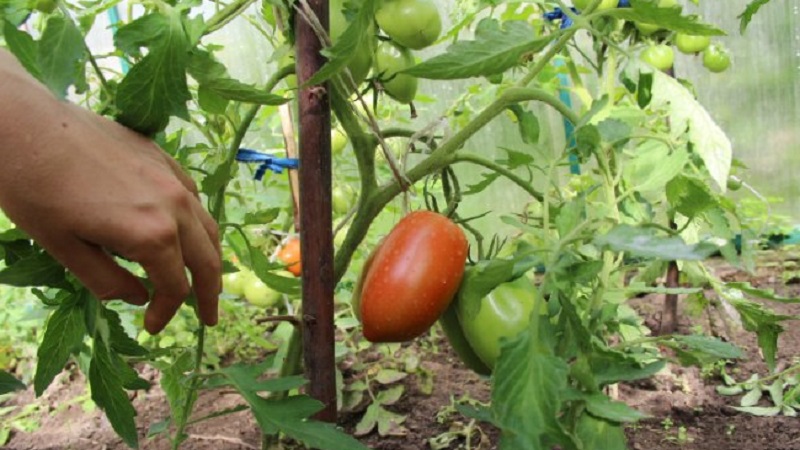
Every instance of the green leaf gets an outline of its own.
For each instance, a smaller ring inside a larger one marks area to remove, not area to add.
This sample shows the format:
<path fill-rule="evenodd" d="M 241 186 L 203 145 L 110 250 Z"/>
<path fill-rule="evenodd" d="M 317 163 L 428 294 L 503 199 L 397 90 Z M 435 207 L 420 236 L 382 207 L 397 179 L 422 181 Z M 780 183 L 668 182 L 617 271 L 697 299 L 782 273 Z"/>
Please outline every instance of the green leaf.
<path fill-rule="evenodd" d="M 323 405 L 319 402 L 307 396 L 294 396 L 282 399 L 265 399 L 257 394 L 251 387 L 260 385 L 251 371 L 244 370 L 235 370 L 224 373 L 232 384 L 248 403 L 263 433 L 273 435 L 282 432 L 312 448 L 317 448 L 321 450 L 368 450 L 365 446 L 350 436 L 340 431 L 332 424 L 309 420 L 309 417 L 321 409 Z"/>
<path fill-rule="evenodd" d="M 134 418 L 136 416 L 136 412 L 124 389 L 120 374 L 120 369 L 113 361 L 107 345 L 99 335 L 95 335 L 91 362 L 89 370 L 89 381 L 92 399 L 105 413 L 114 430 L 129 447 L 138 448 L 138 434 Z"/>
<path fill-rule="evenodd" d="M 187 350 L 182 353 L 169 365 L 165 367 L 160 367 L 161 373 L 160 385 L 166 395 L 171 414 L 170 420 L 174 423 L 184 423 L 187 419 L 188 412 L 186 409 L 187 402 L 186 401 L 189 395 L 193 396 L 192 400 L 189 404 L 193 404 L 196 399 L 196 391 L 189 390 L 188 378 L 187 374 L 190 373 L 193 367 L 193 351 Z M 186 436 L 176 436 L 176 440 L 182 441 L 186 439 Z"/>
<path fill-rule="evenodd" d="M 66 296 L 59 307 L 48 318 L 43 338 L 37 352 L 37 366 L 34 378 L 34 389 L 37 396 L 41 395 L 50 384 L 56 375 L 62 371 L 72 351 L 82 344 L 86 331 L 83 308 L 86 302 L 87 291 L 82 290 L 77 293 L 71 293 Z"/>
<path fill-rule="evenodd" d="M 220 369 L 219 373 L 225 376 L 228 381 L 224 384 L 237 386 L 237 389 L 243 389 L 254 392 L 284 392 L 299 388 L 306 384 L 307 380 L 301 376 L 282 377 L 263 380 L 257 379 L 265 372 L 266 366 L 262 364 L 256 365 L 237 364 Z"/>
<path fill-rule="evenodd" d="M 496 425 L 501 428 L 500 450 L 546 450 L 557 444 L 567 448 L 576 448 L 577 445 L 558 420 L 561 413 L 563 396 L 568 387 L 568 367 L 566 363 L 553 355 L 552 330 L 550 330 L 549 319 L 545 317 L 537 321 L 532 321 L 532 328 L 525 331 L 512 340 L 505 341 L 493 375 L 492 408 Z"/>
<path fill-rule="evenodd" d="M 540 133 L 540 125 L 537 117 L 533 113 L 528 110 L 524 109 L 519 104 L 509 106 L 509 108 L 516 117 L 519 130 L 523 142 L 527 144 L 535 144 L 538 142 Z"/>
<path fill-rule="evenodd" d="M 740 33 L 743 34 L 745 33 L 747 27 L 751 21 L 753 16 L 759 11 L 761 7 L 767 4 L 771 0 L 752 0 L 746 7 L 742 14 L 737 17 L 740 19 Z"/>
<path fill-rule="evenodd" d="M 623 402 L 613 401 L 607 396 L 602 394 L 590 395 L 584 399 L 586 404 L 587 411 L 596 417 L 618 423 L 625 422 L 635 422 L 648 416 L 632 408 Z"/>
<path fill-rule="evenodd" d="M 24 390 L 26 386 L 21 381 L 17 379 L 12 375 L 4 370 L 0 370 L 0 395 L 8 394 L 9 393 L 20 390 Z"/>
<path fill-rule="evenodd" d="M 144 356 L 149 354 L 148 350 L 127 334 L 121 323 L 121 321 L 117 312 L 108 308 L 103 308 L 102 312 L 107 321 L 109 332 L 111 347 L 113 351 L 122 355 L 133 356 Z"/>
<path fill-rule="evenodd" d="M 337 43 L 324 51 L 329 60 L 323 67 L 307 80 L 305 84 L 310 86 L 320 84 L 338 74 L 356 57 L 359 47 L 370 44 L 374 30 L 374 20 L 375 0 L 364 0 L 359 9 L 355 18 L 337 39 Z"/>
<path fill-rule="evenodd" d="M 778 336 L 785 330 L 779 323 L 788 320 L 796 319 L 799 317 L 776 314 L 762 305 L 745 299 L 727 299 L 740 314 L 743 326 L 747 331 L 756 333 L 759 345 L 766 363 L 770 370 L 775 370 L 776 364 L 777 344 Z"/>
<path fill-rule="evenodd" d="M 614 251 L 626 252 L 635 257 L 653 258 L 670 261 L 675 260 L 704 260 L 718 249 L 715 245 L 704 243 L 689 246 L 678 236 L 659 236 L 653 228 L 640 228 L 625 224 L 614 226 L 607 234 L 595 238 L 594 243 L 599 246 L 608 248 Z"/>
<path fill-rule="evenodd" d="M 696 178 L 681 175 L 673 178 L 666 186 L 666 190 L 667 198 L 674 210 L 690 219 L 698 216 L 711 208 L 719 206 L 719 202 L 704 182 Z"/>
<path fill-rule="evenodd" d="M 3 31 L 6 45 L 10 51 L 14 54 L 25 69 L 33 76 L 41 81 L 42 75 L 38 58 L 38 43 L 27 33 L 18 29 L 8 21 L 4 21 L 3 26 Z"/>
<path fill-rule="evenodd" d="M 188 41 L 178 12 L 173 10 L 167 18 L 169 24 L 161 30 L 159 37 L 151 42 L 148 54 L 132 67 L 120 84 L 117 93 L 117 107 L 120 111 L 117 120 L 124 125 L 146 135 L 151 135 L 163 130 L 167 125 L 172 115 L 189 120 L 186 102 L 191 99 L 186 80 L 186 70 L 188 62 Z"/>
<path fill-rule="evenodd" d="M 39 252 L 19 260 L 9 267 L 7 267 L 0 271 L 0 284 L 5 284 L 18 287 L 39 286 L 44 286 L 60 288 L 66 287 L 65 268 L 48 254 L 44 252 Z"/>
<path fill-rule="evenodd" d="M 639 81 L 636 88 L 637 102 L 638 106 L 643 109 L 649 105 L 652 99 L 652 91 L 653 77 L 652 72 L 642 72 L 639 77 Z"/>
<path fill-rule="evenodd" d="M 474 40 L 459 41 L 448 47 L 446 53 L 434 57 L 408 69 L 403 72 L 419 78 L 434 79 L 459 79 L 472 77 L 489 76 L 503 72 L 521 63 L 523 55 L 539 51 L 552 41 L 553 37 L 545 37 L 535 38 L 536 34 L 529 22 L 519 21 L 510 21 L 502 24 L 494 19 L 483 19 L 477 26 Z"/>
<path fill-rule="evenodd" d="M 408 376 L 407 373 L 392 369 L 382 369 L 376 374 L 375 379 L 378 383 L 386 385 L 387 384 L 392 384 L 402 380 Z"/>
<path fill-rule="evenodd" d="M 790 298 L 777 295 L 773 289 L 762 289 L 754 287 L 748 282 L 731 282 L 726 284 L 726 288 L 736 289 L 746 294 L 754 297 L 773 301 L 781 303 L 800 303 L 800 298 Z"/>
<path fill-rule="evenodd" d="M 680 174 L 689 161 L 689 153 L 682 149 L 671 151 L 664 143 L 651 141 L 637 147 L 634 157 L 623 169 L 627 180 L 633 189 L 642 192 L 663 192 L 667 183 Z"/>
<path fill-rule="evenodd" d="M 245 225 L 263 225 L 271 223 L 277 219 L 282 211 L 282 209 L 277 207 L 275 208 L 270 208 L 260 209 L 257 211 L 246 212 L 243 223 Z"/>
<path fill-rule="evenodd" d="M 83 70 L 82 63 L 85 52 L 85 44 L 81 33 L 70 19 L 55 15 L 49 17 L 46 28 L 38 45 L 38 59 L 41 79 L 57 97 L 62 99 L 66 97 L 67 88 L 76 81 L 77 70 Z"/>
<path fill-rule="evenodd" d="M 581 441 L 584 449 L 591 450 L 627 450 L 626 437 L 621 425 L 614 423 L 595 417 L 590 414 L 583 414 L 578 421 L 576 428 L 576 434 Z"/>
<path fill-rule="evenodd" d="M 688 139 L 693 145 L 693 150 L 700 156 L 712 178 L 723 193 L 727 188 L 727 183 L 732 161 L 732 144 L 723 130 L 717 125 L 708 112 L 686 88 L 676 80 L 665 74 L 658 71 L 653 73 L 654 77 L 651 108 L 666 110 L 670 119 L 672 136 L 677 139 L 685 133 L 688 128 Z"/>
<path fill-rule="evenodd" d="M 648 378 L 661 371 L 665 367 L 666 362 L 662 360 L 646 364 L 642 363 L 636 359 L 618 352 L 608 351 L 601 352 L 593 352 L 590 357 L 590 363 L 595 381 L 601 386 L 607 385 L 623 381 L 633 381 Z"/>
<path fill-rule="evenodd" d="M 681 8 L 675 7 L 670 7 L 662 8 L 658 7 L 658 2 L 654 2 L 645 0 L 631 0 L 631 4 L 632 8 L 617 8 L 607 11 L 603 11 L 603 14 L 628 21 L 656 25 L 672 31 L 695 35 L 699 35 L 718 36 L 725 35 L 725 32 L 714 26 L 709 24 L 699 22 L 696 16 L 683 16 Z"/>
<path fill-rule="evenodd" d="M 770 417 L 778 415 L 781 411 L 782 408 L 777 406 L 771 407 L 757 407 L 753 406 L 751 407 L 733 407 L 733 409 L 749 414 L 757 416 L 766 417 Z"/>
<path fill-rule="evenodd" d="M 245 84 L 236 80 L 228 78 L 219 78 L 201 83 L 200 87 L 222 98 L 235 101 L 265 105 L 280 105 L 289 101 L 290 99 L 264 91 L 253 86 Z"/>
<path fill-rule="evenodd" d="M 141 56 L 141 47 L 157 46 L 158 42 L 164 35 L 170 33 L 170 22 L 166 15 L 153 13 L 140 17 L 133 21 L 119 28 L 114 35 L 114 41 L 115 47 L 127 54 L 133 56 Z"/>

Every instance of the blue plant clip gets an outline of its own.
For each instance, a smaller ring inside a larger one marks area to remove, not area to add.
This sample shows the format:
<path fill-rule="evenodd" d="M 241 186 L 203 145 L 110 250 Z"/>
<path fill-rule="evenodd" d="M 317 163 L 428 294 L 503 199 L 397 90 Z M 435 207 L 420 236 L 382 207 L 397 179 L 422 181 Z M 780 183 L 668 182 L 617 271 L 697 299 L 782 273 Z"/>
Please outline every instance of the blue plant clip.
<path fill-rule="evenodd" d="M 563 29 L 567 28 L 573 25 L 573 21 L 571 17 L 565 13 L 561 8 L 555 8 L 553 11 L 545 13 L 543 17 L 548 21 L 552 21 L 561 20 L 560 28 Z M 617 8 L 627 8 L 631 7 L 630 0 L 618 0 Z M 574 6 L 569 9 L 576 14 L 581 14 Z"/>
<path fill-rule="evenodd" d="M 573 25 L 573 21 L 571 17 L 565 13 L 561 8 L 556 8 L 552 11 L 544 14 L 544 18 L 549 21 L 561 20 L 560 28 L 563 29 L 567 28 Z M 569 9 L 575 14 L 579 14 L 579 12 L 574 6 Z"/>
<path fill-rule="evenodd" d="M 260 163 L 254 177 L 255 180 L 261 180 L 268 169 L 278 174 L 282 173 L 284 169 L 297 169 L 299 165 L 299 160 L 295 158 L 280 158 L 276 157 L 250 149 L 240 148 L 237 153 L 236 160 L 240 162 L 249 163 Z"/>

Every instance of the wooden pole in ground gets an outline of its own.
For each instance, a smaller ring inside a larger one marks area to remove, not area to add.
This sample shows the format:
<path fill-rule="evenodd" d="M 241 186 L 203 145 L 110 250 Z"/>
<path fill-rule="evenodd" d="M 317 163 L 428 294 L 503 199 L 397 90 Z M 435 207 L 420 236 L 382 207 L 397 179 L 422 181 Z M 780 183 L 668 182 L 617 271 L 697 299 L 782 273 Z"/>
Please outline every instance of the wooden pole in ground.
<path fill-rule="evenodd" d="M 300 234 L 302 259 L 303 321 L 303 344 L 305 373 L 309 381 L 307 393 L 324 404 L 324 408 L 317 414 L 316 419 L 335 422 L 337 417 L 336 404 L 333 309 L 333 259 L 331 194 L 330 101 L 326 86 L 309 86 L 301 88 L 298 95 L 299 131 Z M 326 62 L 321 54 L 322 44 L 311 26 L 302 15 L 298 13 L 295 17 L 298 86 L 302 86 Z M 327 0 L 308 0 L 307 3 L 324 28 L 328 29 L 329 16 Z M 297 2 L 297 7 L 303 9 L 302 2 Z"/>

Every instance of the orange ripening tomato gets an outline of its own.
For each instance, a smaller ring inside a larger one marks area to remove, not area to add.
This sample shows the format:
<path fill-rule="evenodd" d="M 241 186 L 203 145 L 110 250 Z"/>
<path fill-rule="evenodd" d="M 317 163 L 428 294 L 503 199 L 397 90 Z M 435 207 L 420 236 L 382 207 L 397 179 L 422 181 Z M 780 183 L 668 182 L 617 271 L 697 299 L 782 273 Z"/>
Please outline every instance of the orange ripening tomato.
<path fill-rule="evenodd" d="M 278 250 L 277 259 L 281 262 L 286 265 L 286 269 L 295 276 L 300 276 L 302 271 L 301 257 L 300 240 L 297 236 L 291 238 Z"/>
<path fill-rule="evenodd" d="M 353 305 L 363 325 L 363 333 L 366 339 L 373 342 L 399 342 L 411 340 L 428 330 L 448 307 L 458 289 L 463 276 L 468 252 L 468 241 L 463 231 L 446 217 L 430 211 L 418 211 L 410 214 L 401 220 L 376 248 L 365 265 L 355 290 Z"/>

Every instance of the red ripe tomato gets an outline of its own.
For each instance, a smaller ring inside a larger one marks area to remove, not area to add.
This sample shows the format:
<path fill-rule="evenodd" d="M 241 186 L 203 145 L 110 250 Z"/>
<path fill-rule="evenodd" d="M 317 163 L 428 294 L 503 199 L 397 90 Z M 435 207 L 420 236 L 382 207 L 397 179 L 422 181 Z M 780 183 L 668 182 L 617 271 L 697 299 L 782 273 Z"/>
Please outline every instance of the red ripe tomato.
<path fill-rule="evenodd" d="M 302 272 L 300 241 L 296 236 L 289 239 L 279 250 L 276 258 L 281 262 L 286 265 L 286 269 L 295 276 L 300 276 Z"/>
<path fill-rule="evenodd" d="M 365 265 L 355 291 L 353 305 L 363 324 L 363 333 L 366 339 L 373 342 L 400 342 L 412 339 L 427 331 L 447 308 L 457 291 L 464 273 L 468 250 L 468 242 L 463 231 L 446 217 L 430 211 L 418 211 L 408 215 L 399 222 L 374 251 Z"/>

